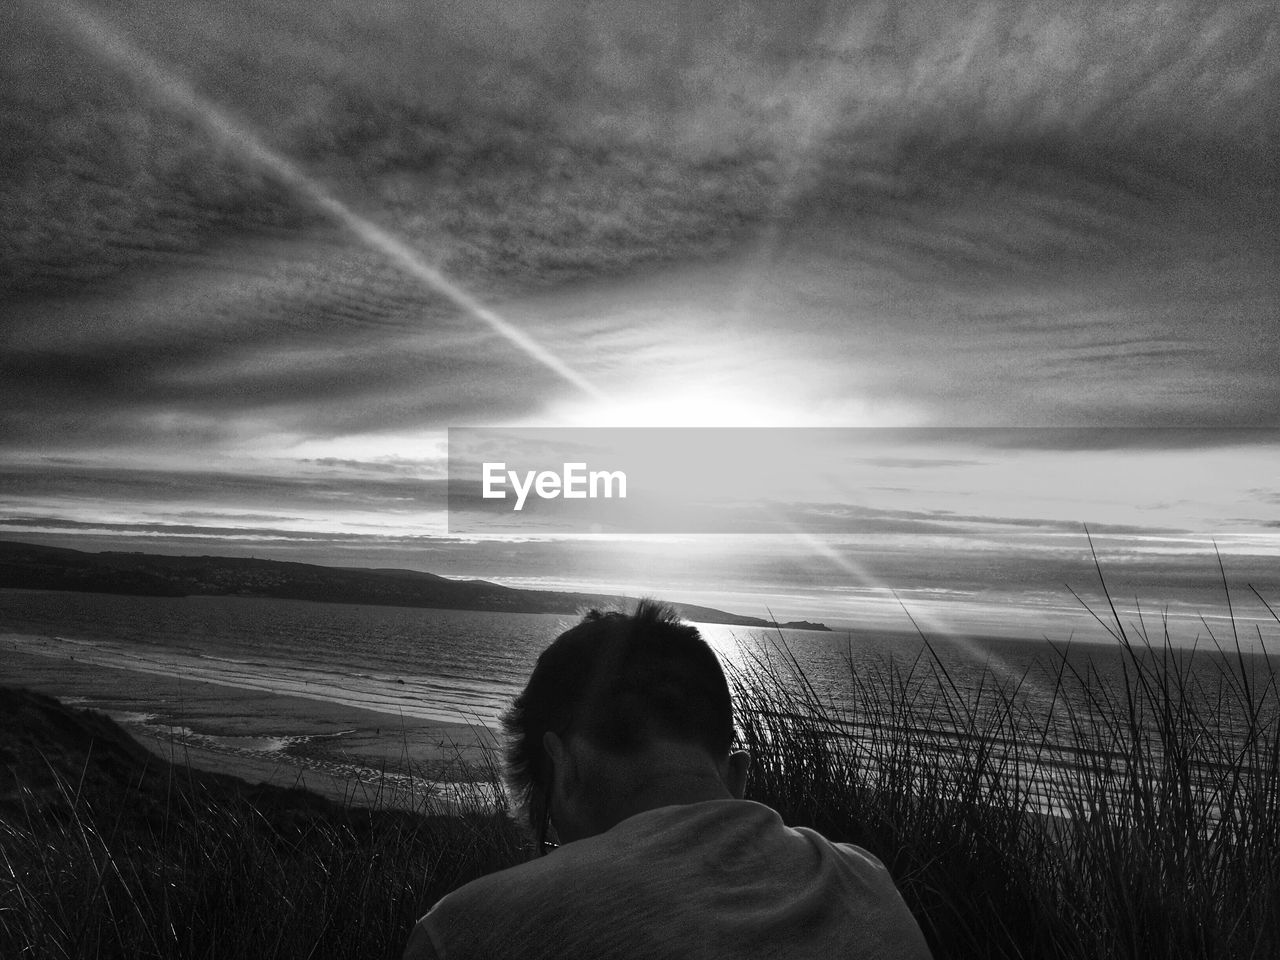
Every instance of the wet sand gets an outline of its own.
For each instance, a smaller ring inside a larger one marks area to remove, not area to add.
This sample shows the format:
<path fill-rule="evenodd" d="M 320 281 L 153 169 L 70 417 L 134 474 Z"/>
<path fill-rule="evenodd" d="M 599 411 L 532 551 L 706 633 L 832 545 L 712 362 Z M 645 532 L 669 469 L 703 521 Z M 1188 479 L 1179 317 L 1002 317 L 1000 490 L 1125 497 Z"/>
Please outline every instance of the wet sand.
<path fill-rule="evenodd" d="M 249 782 L 302 787 L 335 799 L 362 804 L 378 802 L 419 808 L 428 797 L 447 802 L 457 797 L 456 784 L 485 779 L 488 766 L 496 757 L 494 732 L 480 725 L 452 724 L 406 717 L 309 698 L 272 693 L 175 676 L 164 676 L 80 662 L 70 655 L 55 657 L 30 652 L 30 642 L 20 645 L 0 635 L 0 684 L 28 688 L 54 696 L 73 706 L 101 711 L 117 720 L 146 747 L 166 759 L 198 768 L 234 775 Z"/>

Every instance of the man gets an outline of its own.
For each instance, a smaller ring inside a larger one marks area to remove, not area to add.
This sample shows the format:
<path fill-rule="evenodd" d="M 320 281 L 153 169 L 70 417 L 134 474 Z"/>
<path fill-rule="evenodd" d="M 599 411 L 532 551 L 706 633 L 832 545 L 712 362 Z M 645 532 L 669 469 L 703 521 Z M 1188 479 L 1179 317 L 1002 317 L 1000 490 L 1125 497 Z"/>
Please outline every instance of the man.
<path fill-rule="evenodd" d="M 733 718 L 729 689 L 716 655 L 691 625 L 681 623 L 669 607 L 646 599 L 632 615 L 592 612 L 543 651 L 525 688 L 504 716 L 508 782 L 543 847 L 552 830 L 561 844 L 544 857 L 479 879 L 444 897 L 413 929 L 405 960 L 632 958 L 929 958 L 924 938 L 880 861 L 853 845 L 832 843 L 812 830 L 786 827 L 773 809 L 743 799 L 749 756 L 732 750 Z"/>

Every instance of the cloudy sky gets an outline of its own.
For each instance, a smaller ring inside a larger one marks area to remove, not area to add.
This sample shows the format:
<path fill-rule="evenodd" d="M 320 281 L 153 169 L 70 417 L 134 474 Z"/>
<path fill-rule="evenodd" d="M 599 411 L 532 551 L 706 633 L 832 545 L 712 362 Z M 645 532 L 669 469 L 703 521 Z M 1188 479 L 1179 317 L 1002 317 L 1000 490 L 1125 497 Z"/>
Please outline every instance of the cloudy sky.
<path fill-rule="evenodd" d="M 1211 604 L 1220 549 L 1234 586 L 1280 590 L 1280 210 L 1276 191 L 1280 16 L 1267 2 L 944 3 L 778 2 L 632 5 L 545 0 L 535 3 L 233 3 L 221 5 L 24 1 L 5 17 L 0 349 L 0 536 L 83 547 L 263 555 L 713 600 L 744 613 L 892 621 L 894 593 L 944 624 L 991 628 L 1016 596 L 1037 634 L 1073 602 L 1063 585 L 1094 586 L 1086 523 L 1120 590 L 1162 603 Z M 449 536 L 443 497 L 447 428 L 480 427 L 858 427 L 833 445 L 821 482 L 797 495 L 784 450 L 759 451 L 778 487 L 726 483 L 726 496 L 789 512 L 796 530 L 767 537 L 569 538 Z M 938 428 L 889 443 L 868 428 Z"/>

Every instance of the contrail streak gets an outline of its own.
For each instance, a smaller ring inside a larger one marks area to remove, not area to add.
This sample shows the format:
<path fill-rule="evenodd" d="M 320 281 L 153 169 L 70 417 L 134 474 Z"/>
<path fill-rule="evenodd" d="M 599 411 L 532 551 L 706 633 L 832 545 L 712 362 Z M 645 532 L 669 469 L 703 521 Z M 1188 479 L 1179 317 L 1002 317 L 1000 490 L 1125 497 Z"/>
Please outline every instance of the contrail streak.
<path fill-rule="evenodd" d="M 160 101 L 192 117 L 215 138 L 289 188 L 317 210 L 343 226 L 358 239 L 402 271 L 491 328 L 517 348 L 589 396 L 601 400 L 606 398 L 598 389 L 551 352 L 428 263 L 404 241 L 351 209 L 286 157 L 265 144 L 252 130 L 203 96 L 188 83 L 104 21 L 75 4 L 54 0 L 38 5 L 82 45 L 147 88 Z"/>

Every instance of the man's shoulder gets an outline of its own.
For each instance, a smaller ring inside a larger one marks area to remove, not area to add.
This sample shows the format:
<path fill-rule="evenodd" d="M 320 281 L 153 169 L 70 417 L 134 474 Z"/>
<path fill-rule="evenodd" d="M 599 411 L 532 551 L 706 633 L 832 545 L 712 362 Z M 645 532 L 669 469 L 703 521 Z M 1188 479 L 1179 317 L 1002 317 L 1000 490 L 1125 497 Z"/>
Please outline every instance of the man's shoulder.
<path fill-rule="evenodd" d="M 415 926 L 403 960 L 425 960 L 445 955 L 440 945 L 444 939 L 456 939 L 460 930 L 470 934 L 519 917 L 531 915 L 539 909 L 542 900 L 549 892 L 545 875 L 549 858 L 542 858 L 500 870 L 472 880 L 442 897 Z"/>
<path fill-rule="evenodd" d="M 786 826 L 772 808 L 749 802 L 714 802 L 646 811 L 599 835 L 570 843 L 549 855 L 475 880 L 444 897 L 421 922 L 420 940 L 430 939 L 444 957 L 511 956 L 651 956 L 670 952 L 671 943 L 700 944 L 698 956 L 741 956 L 739 948 L 709 949 L 708 944 L 736 942 L 735 937 L 748 934 L 753 944 L 795 947 L 794 931 L 804 931 L 804 949 L 791 949 L 792 956 L 827 956 L 837 945 L 863 942 L 887 947 L 875 956 L 918 957 L 919 932 L 881 862 L 860 847 L 831 841 L 816 831 Z M 549 951 L 538 944 L 557 946 L 559 953 Z"/>
<path fill-rule="evenodd" d="M 853 873 L 893 887 L 885 866 L 872 853 L 852 844 L 833 841 L 810 828 L 786 826 L 776 811 L 762 804 L 737 800 L 657 808 L 632 817 L 604 833 L 567 844 L 544 856 L 477 878 L 442 898 L 433 909 L 439 919 L 490 912 L 497 903 L 514 910 L 526 905 L 532 908 L 571 892 L 575 898 L 610 897 L 612 887 L 620 883 L 631 889 L 646 878 L 662 882 L 706 869 L 705 864 L 716 863 L 715 874 L 726 879 L 734 872 L 765 872 L 807 859 L 816 852 L 818 858 L 841 862 L 841 873 Z"/>
<path fill-rule="evenodd" d="M 857 867 L 887 873 L 887 869 L 882 861 L 868 850 L 853 843 L 845 841 L 834 841 L 814 829 L 806 827 L 791 827 L 787 830 L 806 838 L 811 843 L 821 845 L 837 853 L 844 860 Z"/>
<path fill-rule="evenodd" d="M 562 864 L 555 862 L 560 857 L 558 852 L 550 856 L 535 859 L 496 871 L 472 880 L 449 893 L 439 901 L 433 911 L 443 908 L 457 909 L 471 902 L 490 904 L 497 902 L 511 903 L 520 898 L 522 894 L 546 889 L 546 885 L 556 873 L 562 872 Z"/>
<path fill-rule="evenodd" d="M 707 839 L 714 822 L 745 824 L 750 831 L 778 816 L 771 808 L 745 800 L 658 808 L 631 817 L 606 832 L 561 846 L 549 854 L 472 880 L 441 899 L 431 911 L 439 921 L 478 911 L 489 912 L 499 902 L 511 909 L 555 899 L 563 887 L 572 887 L 575 898 L 605 893 L 591 883 L 617 879 L 634 884 L 637 868 L 648 872 L 667 859 L 686 860 L 693 837 Z"/>
<path fill-rule="evenodd" d="M 418 923 L 413 936 L 420 943 L 431 942 L 432 953 L 406 954 L 406 960 L 435 957 L 556 956 L 538 944 L 563 944 L 598 927 L 600 921 L 626 902 L 628 870 L 620 872 L 607 853 L 612 845 L 595 836 L 569 844 L 548 855 L 474 879 L 440 899 Z M 582 916 L 598 918 L 586 923 L 584 932 Z"/>

